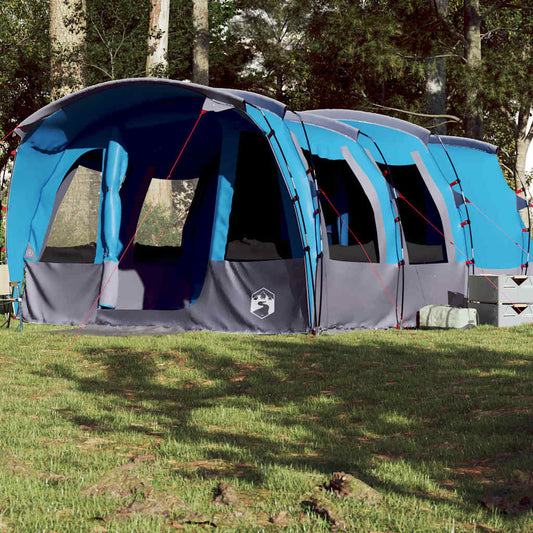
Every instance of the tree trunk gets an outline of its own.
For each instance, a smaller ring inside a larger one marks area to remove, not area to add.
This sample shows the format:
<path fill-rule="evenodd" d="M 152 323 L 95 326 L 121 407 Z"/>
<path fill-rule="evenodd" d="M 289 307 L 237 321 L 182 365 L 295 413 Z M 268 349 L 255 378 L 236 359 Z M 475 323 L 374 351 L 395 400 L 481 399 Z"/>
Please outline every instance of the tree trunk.
<path fill-rule="evenodd" d="M 447 106 L 447 95 L 446 91 L 447 75 L 447 70 L 446 59 L 444 56 L 445 50 L 437 50 L 437 54 L 426 59 L 425 66 L 426 88 L 426 109 L 428 114 L 435 115 L 445 115 Z M 449 7 L 449 0 L 432 0 L 437 11 L 438 17 L 443 18 L 447 16 Z M 430 127 L 432 131 L 440 135 L 445 135 L 447 131 L 446 123 L 441 119 L 434 118 Z"/>
<path fill-rule="evenodd" d="M 165 76 L 168 68 L 167 52 L 168 50 L 168 38 L 169 20 L 170 0 L 151 0 L 150 23 L 148 41 L 148 48 L 146 66 L 146 75 L 149 77 L 155 76 L 160 77 Z"/>
<path fill-rule="evenodd" d="M 527 154 L 533 139 L 533 126 L 530 122 L 530 115 L 533 109 L 531 102 L 526 102 L 521 105 L 517 119 L 516 154 L 516 169 L 523 183 L 526 184 L 527 179 L 526 172 L 526 162 Z"/>
<path fill-rule="evenodd" d="M 479 97 L 479 88 L 480 84 L 482 60 L 481 39 L 481 21 L 479 0 L 464 0 L 464 27 L 466 71 L 466 103 L 465 122 L 464 126 L 466 135 L 472 138 L 479 139 L 483 139 L 483 107 Z"/>
<path fill-rule="evenodd" d="M 193 0 L 193 22 L 195 34 L 193 53 L 193 72 L 192 81 L 199 84 L 205 85 L 209 85 L 209 29 L 208 6 L 208 0 Z"/>
<path fill-rule="evenodd" d="M 86 46 L 85 42 L 86 30 L 86 7 L 85 0 L 50 0 L 50 31 L 51 53 L 51 95 L 54 100 L 85 87 L 85 75 L 84 71 Z"/>
<path fill-rule="evenodd" d="M 427 113 L 431 115 L 446 115 L 446 109 L 447 98 L 446 89 L 446 58 L 437 56 L 431 56 L 426 59 L 425 67 L 426 81 L 426 105 Z M 447 133 L 447 127 L 442 118 L 433 118 L 430 127 L 433 132 L 443 136 Z"/>

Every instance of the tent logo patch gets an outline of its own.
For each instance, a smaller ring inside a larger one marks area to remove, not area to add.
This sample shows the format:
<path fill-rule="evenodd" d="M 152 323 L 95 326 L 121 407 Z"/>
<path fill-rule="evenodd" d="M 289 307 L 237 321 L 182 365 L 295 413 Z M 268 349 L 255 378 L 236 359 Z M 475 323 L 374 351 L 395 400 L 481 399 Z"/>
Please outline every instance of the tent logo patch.
<path fill-rule="evenodd" d="M 253 293 L 251 296 L 250 312 L 259 318 L 263 319 L 271 315 L 275 312 L 275 294 L 265 288 L 261 288 Z"/>

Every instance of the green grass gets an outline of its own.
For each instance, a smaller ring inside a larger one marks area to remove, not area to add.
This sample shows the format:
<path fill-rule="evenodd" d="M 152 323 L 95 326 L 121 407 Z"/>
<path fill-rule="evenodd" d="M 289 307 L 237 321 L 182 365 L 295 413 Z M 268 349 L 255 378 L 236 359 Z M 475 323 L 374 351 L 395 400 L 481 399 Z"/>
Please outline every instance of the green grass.
<path fill-rule="evenodd" d="M 49 328 L 25 325 L 23 334 L 0 331 L 0 532 L 54 532 L 265 531 L 312 532 L 331 531 L 331 524 L 302 505 L 303 501 L 336 471 L 347 471 L 378 490 L 384 499 L 376 506 L 321 493 L 345 519 L 348 531 L 381 532 L 533 532 L 533 513 L 515 511 L 522 496 L 533 496 L 533 326 L 499 329 L 484 327 L 466 331 L 366 331 L 327 336 L 244 336 L 203 332 L 171 336 L 117 338 L 80 336 L 67 354 L 73 336 L 49 334 Z M 220 481 L 227 481 L 237 489 L 242 503 L 237 506 L 216 506 L 213 492 Z M 499 510 L 483 508 L 477 500 L 495 501 L 493 495 L 505 489 Z M 283 510 L 289 514 L 283 525 L 274 526 L 267 519 Z M 110 493 L 110 485 L 123 490 L 120 496 Z"/>

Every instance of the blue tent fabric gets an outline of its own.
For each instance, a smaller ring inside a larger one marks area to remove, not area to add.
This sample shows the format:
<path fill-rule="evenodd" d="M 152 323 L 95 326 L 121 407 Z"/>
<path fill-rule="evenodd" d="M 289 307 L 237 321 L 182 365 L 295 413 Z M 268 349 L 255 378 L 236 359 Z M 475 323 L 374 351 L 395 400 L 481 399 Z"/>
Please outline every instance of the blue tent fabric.
<path fill-rule="evenodd" d="M 469 143 L 464 140 L 456 141 L 447 137 L 442 137 L 442 144 L 436 140 L 429 144 L 429 149 L 450 183 L 459 179 L 464 195 L 470 203 L 468 211 L 474 246 L 476 266 L 481 269 L 510 269 L 527 261 L 523 249 L 527 249 L 529 236 L 523 231 L 524 227 L 516 206 L 517 196 L 506 184 L 498 162 L 495 147 L 478 141 Z"/>
<path fill-rule="evenodd" d="M 87 323 L 118 326 L 158 326 L 263 333 L 287 333 L 414 325 L 420 306 L 448 303 L 450 294 L 466 296 L 466 281 L 474 255 L 477 268 L 499 273 L 523 273 L 530 244 L 518 211 L 528 205 L 506 186 L 497 161 L 497 147 L 477 141 L 447 137 L 437 138 L 424 128 L 386 116 L 348 110 L 289 111 L 283 103 L 261 95 L 233 89 L 220 89 L 169 80 L 129 79 L 95 85 L 49 104 L 22 122 L 17 130 L 23 141 L 19 148 L 10 193 L 7 230 L 7 253 L 12 279 L 26 279 L 21 312 L 26 321 L 75 325 Z M 196 188 L 184 223 L 179 246 L 144 245 L 135 240 L 143 203 L 152 180 L 196 181 Z M 74 244 L 49 244 L 55 222 L 81 166 L 97 180 L 90 207 L 95 211 L 91 237 Z"/>

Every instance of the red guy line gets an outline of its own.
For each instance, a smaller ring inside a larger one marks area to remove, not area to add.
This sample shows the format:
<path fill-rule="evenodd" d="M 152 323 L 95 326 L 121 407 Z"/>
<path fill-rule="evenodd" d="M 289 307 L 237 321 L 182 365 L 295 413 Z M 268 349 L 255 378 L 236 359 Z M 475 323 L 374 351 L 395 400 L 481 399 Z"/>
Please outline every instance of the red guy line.
<path fill-rule="evenodd" d="M 517 242 L 510 235 L 485 213 L 477 206 L 470 200 L 467 201 L 471 205 L 478 211 L 501 232 L 507 237 L 517 246 L 529 257 L 527 258 L 531 258 L 531 255 Z"/>
<path fill-rule="evenodd" d="M 14 133 L 18 126 L 17 126 L 12 130 L 0 140 L 0 144 L 1 143 L 7 139 L 8 137 Z"/>
<path fill-rule="evenodd" d="M 329 198 L 323 190 L 319 186 L 319 191 L 324 197 L 328 202 L 332 208 L 335 212 L 337 216 L 346 227 L 350 233 L 356 240 L 358 244 L 362 249 L 368 261 L 377 277 L 384 289 L 388 297 L 392 303 L 397 313 L 404 328 L 408 331 L 416 345 L 419 351 L 422 351 L 420 346 L 416 340 L 410 329 L 405 325 L 403 317 L 395 301 L 386 286 L 382 278 L 373 263 L 361 242 L 349 226 L 344 220 Z"/>
<path fill-rule="evenodd" d="M 135 232 L 128 243 L 114 268 L 102 288 L 91 308 L 77 332 L 74 338 L 66 351 L 65 355 L 68 355 L 86 323 L 111 279 L 118 269 L 120 263 L 131 246 L 150 212 L 155 204 L 154 201 L 148 208 L 145 214 L 139 223 Z M 201 118 L 207 111 L 202 109 L 194 124 L 177 157 L 167 176 L 164 181 L 169 180 L 172 174 L 184 152 L 193 134 L 196 129 Z M 160 188 L 159 194 L 161 194 L 161 190 Z"/>

